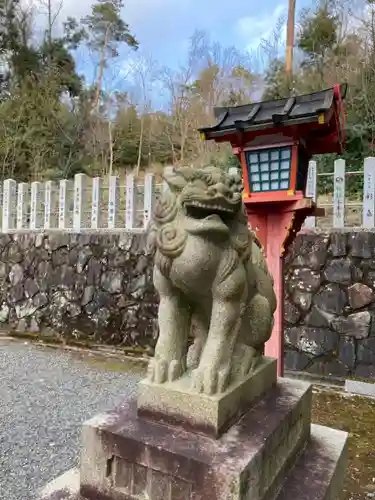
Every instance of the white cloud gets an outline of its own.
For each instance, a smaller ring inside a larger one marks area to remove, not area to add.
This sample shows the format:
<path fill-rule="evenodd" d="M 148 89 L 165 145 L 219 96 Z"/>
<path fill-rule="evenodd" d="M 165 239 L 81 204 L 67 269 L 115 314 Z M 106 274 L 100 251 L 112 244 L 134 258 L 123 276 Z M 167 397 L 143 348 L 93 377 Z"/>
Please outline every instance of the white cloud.
<path fill-rule="evenodd" d="M 237 28 L 244 42 L 246 49 L 252 53 L 264 50 L 264 42 L 266 42 L 269 49 L 279 53 L 280 48 L 285 45 L 286 35 L 286 29 L 287 7 L 285 4 L 278 4 L 273 11 L 266 13 L 259 17 L 253 16 L 244 17 L 238 20 L 237 24 Z"/>
<path fill-rule="evenodd" d="M 286 13 L 286 5 L 280 3 L 273 11 L 269 8 L 268 13 L 264 4 L 261 13 L 257 14 L 252 5 L 241 2 L 239 11 L 234 12 L 226 0 L 166 0 L 124 0 L 123 17 L 140 43 L 142 53 L 152 53 L 161 65 L 177 65 L 179 60 L 185 57 L 189 40 L 195 29 L 205 29 L 215 40 L 219 40 L 224 45 L 235 44 L 238 48 L 248 50 L 252 54 L 257 70 L 261 71 L 271 57 L 270 52 L 280 51 L 285 41 L 285 28 L 283 23 L 276 49 L 275 39 L 272 35 L 280 20 Z M 51 0 L 54 13 L 60 12 L 54 28 L 54 36 L 60 36 L 62 32 L 62 24 L 69 15 L 79 20 L 90 12 L 92 4 L 97 0 Z M 111 61 L 110 67 L 106 71 L 109 82 L 131 80 L 135 61 L 138 61 L 139 54 L 123 48 L 119 59 Z M 84 46 L 75 54 L 78 70 L 84 72 L 88 81 L 95 80 L 98 61 Z M 20 0 L 33 6 L 35 15 L 36 37 L 39 41 L 43 37 L 47 24 L 47 8 L 48 0 Z M 263 39 L 270 40 L 267 54 L 260 45 Z"/>
<path fill-rule="evenodd" d="M 176 0 L 127 0 L 123 9 L 124 18 L 131 25 L 141 23 L 145 18 L 149 19 L 161 11 L 172 10 L 176 7 Z M 54 13 L 59 12 L 58 20 L 60 24 L 69 16 L 79 19 L 89 13 L 95 0 L 52 0 L 52 8 Z M 42 25 L 44 26 L 47 20 L 46 16 L 47 12 L 47 0 L 23 0 L 23 3 L 34 7 L 37 17 Z M 185 5 L 189 4 L 191 0 L 179 0 L 178 5 L 179 9 Z"/>
<path fill-rule="evenodd" d="M 175 40 L 179 35 L 183 26 L 185 25 L 186 15 L 180 15 L 192 11 L 192 0 L 125 0 L 122 15 L 124 19 L 129 25 L 131 31 L 140 42 L 142 47 L 149 51 L 161 45 L 166 45 L 170 44 L 169 38 Z M 98 0 L 51 0 L 53 16 L 57 15 L 56 21 L 53 28 L 53 35 L 57 37 L 62 35 L 63 24 L 69 16 L 79 20 L 91 12 L 91 7 Z M 34 24 L 34 38 L 39 41 L 44 35 L 47 25 L 48 17 L 47 12 L 48 0 L 20 0 L 33 11 Z"/>
<path fill-rule="evenodd" d="M 84 0 L 80 1 L 74 0 L 51 0 L 51 7 L 52 17 L 55 18 L 53 29 L 53 34 L 56 36 L 61 36 L 63 23 L 69 17 L 76 17 L 78 20 L 89 13 L 93 2 L 90 0 Z M 48 0 L 22 0 L 22 4 L 30 11 L 32 12 L 33 17 L 34 35 L 36 39 L 40 39 L 43 35 L 47 27 L 48 19 Z"/>

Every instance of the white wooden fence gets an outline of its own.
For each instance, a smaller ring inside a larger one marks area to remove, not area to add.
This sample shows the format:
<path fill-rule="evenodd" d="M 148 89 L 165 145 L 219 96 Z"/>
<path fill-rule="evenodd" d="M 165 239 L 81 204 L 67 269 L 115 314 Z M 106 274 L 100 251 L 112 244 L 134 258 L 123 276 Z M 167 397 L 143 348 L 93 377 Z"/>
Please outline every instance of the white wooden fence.
<path fill-rule="evenodd" d="M 325 208 L 328 213 L 324 226 L 331 228 L 358 227 L 371 228 L 375 228 L 375 157 L 369 157 L 364 160 L 363 170 L 351 171 L 346 170 L 346 164 L 344 160 L 339 159 L 334 162 L 334 167 L 333 172 L 327 173 L 318 173 L 317 161 L 310 161 L 306 191 L 306 195 L 314 199 L 317 203 L 319 207 Z M 317 181 L 319 176 L 333 176 L 333 192 L 330 200 L 321 199 L 317 190 Z M 357 193 L 350 200 L 346 195 L 346 179 L 350 176 L 363 176 L 363 189 L 362 193 Z M 305 227 L 315 228 L 319 220 L 314 217 L 308 217 L 305 222 Z M 357 215 L 362 212 L 360 216 Z"/>
<path fill-rule="evenodd" d="M 32 230 L 72 230 L 76 231 L 106 229 L 144 230 L 148 223 L 156 199 L 167 187 L 165 183 L 157 185 L 154 174 L 146 174 L 142 182 L 137 182 L 133 175 L 127 175 L 125 184 L 121 185 L 119 176 L 110 176 L 106 183 L 99 177 L 91 178 L 83 174 L 77 174 L 73 180 L 62 180 L 58 183 L 50 181 L 45 182 L 19 183 L 11 179 L 5 180 L 0 187 L 1 232 Z M 365 158 L 363 171 L 347 172 L 344 160 L 335 160 L 333 172 L 318 174 L 316 161 L 310 162 L 306 194 L 318 201 L 318 205 L 332 211 L 332 215 L 326 224 L 329 228 L 357 227 L 375 228 L 375 157 Z M 345 181 L 348 175 L 364 175 L 364 189 L 354 200 L 348 200 L 345 195 Z M 333 177 L 333 192 L 331 198 L 321 203 L 317 191 L 317 179 L 320 175 Z M 362 210 L 362 216 L 351 221 L 346 216 L 347 210 Z M 310 216 L 305 223 L 306 227 L 314 228 L 320 221 Z"/>
<path fill-rule="evenodd" d="M 6 179 L 1 187 L 2 201 L 0 205 L 1 215 L 1 228 L 2 232 L 29 230 L 51 230 L 51 229 L 80 231 L 90 229 L 110 229 L 143 230 L 147 225 L 153 209 L 153 205 L 162 189 L 167 189 L 164 184 L 156 185 L 154 174 L 146 174 L 142 183 L 137 183 L 133 175 L 127 175 L 125 185 L 121 187 L 119 176 L 110 176 L 105 186 L 102 178 L 97 177 L 92 179 L 84 174 L 76 174 L 73 180 L 61 180 L 58 184 L 51 181 L 44 183 L 34 182 L 30 184 L 22 183 L 17 184 L 13 179 Z"/>

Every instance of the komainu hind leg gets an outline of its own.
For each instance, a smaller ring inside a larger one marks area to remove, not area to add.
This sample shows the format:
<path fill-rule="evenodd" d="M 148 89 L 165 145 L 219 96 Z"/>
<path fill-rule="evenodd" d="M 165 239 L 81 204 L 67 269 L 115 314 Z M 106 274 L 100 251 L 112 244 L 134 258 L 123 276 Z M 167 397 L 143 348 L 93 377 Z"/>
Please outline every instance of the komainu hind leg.
<path fill-rule="evenodd" d="M 268 300 L 260 294 L 256 294 L 248 304 L 238 341 L 235 347 L 233 368 L 232 373 L 232 379 L 237 381 L 243 379 L 255 370 L 262 358 L 264 350 L 264 345 L 269 339 L 272 333 L 273 321 L 273 314 Z"/>
<path fill-rule="evenodd" d="M 241 343 L 237 343 L 233 355 L 233 363 L 231 375 L 231 381 L 236 382 L 242 380 L 254 371 L 259 362 L 261 358 L 261 354 L 254 348 L 250 346 Z"/>
<path fill-rule="evenodd" d="M 247 318 L 244 322 L 241 338 L 243 342 L 259 351 L 262 351 L 264 345 L 271 337 L 273 325 L 273 313 L 267 298 L 260 294 L 256 294 L 249 303 L 246 312 Z"/>

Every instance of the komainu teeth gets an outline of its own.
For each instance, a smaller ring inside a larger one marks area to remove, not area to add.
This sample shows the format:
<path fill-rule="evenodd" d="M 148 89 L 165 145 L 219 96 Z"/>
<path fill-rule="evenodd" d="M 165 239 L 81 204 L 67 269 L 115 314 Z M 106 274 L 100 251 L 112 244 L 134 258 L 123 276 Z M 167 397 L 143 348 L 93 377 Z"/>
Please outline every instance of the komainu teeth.
<path fill-rule="evenodd" d="M 188 203 L 188 206 L 192 206 L 202 208 L 208 210 L 216 210 L 224 212 L 233 212 L 229 209 L 224 207 L 222 207 L 219 205 L 210 205 L 202 203 L 198 201 L 195 200 Z"/>

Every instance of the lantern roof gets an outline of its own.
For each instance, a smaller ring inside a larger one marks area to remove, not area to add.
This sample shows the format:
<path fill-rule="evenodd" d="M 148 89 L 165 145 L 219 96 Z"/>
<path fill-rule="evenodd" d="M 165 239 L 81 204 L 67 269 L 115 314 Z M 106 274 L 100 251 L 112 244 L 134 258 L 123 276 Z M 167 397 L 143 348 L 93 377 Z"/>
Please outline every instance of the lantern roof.
<path fill-rule="evenodd" d="M 315 139 L 319 139 L 320 143 L 323 138 L 339 144 L 338 150 L 342 147 L 344 119 L 342 101 L 346 96 L 347 84 L 342 84 L 317 92 L 282 99 L 265 101 L 238 106 L 224 107 L 217 107 L 214 111 L 217 122 L 214 126 L 200 128 L 199 131 L 206 140 L 212 139 L 218 141 L 231 141 L 230 136 L 239 134 L 258 135 L 260 131 L 277 134 L 287 129 L 291 130 L 294 138 L 303 137 L 307 140 L 310 133 L 316 130 Z M 322 152 L 331 152 L 332 147 L 326 142 L 324 151 L 311 151 L 312 155 Z"/>

